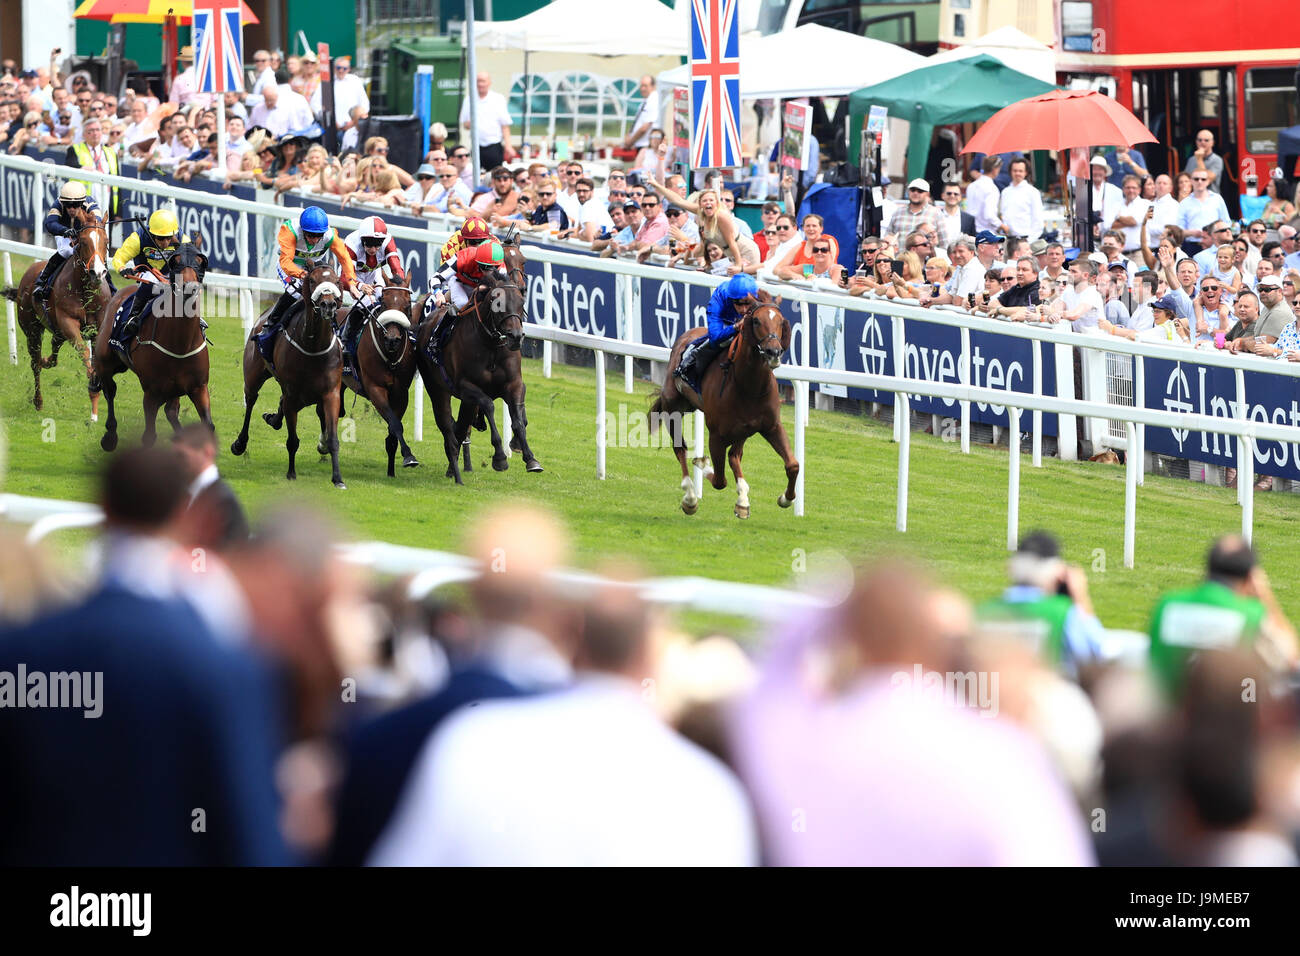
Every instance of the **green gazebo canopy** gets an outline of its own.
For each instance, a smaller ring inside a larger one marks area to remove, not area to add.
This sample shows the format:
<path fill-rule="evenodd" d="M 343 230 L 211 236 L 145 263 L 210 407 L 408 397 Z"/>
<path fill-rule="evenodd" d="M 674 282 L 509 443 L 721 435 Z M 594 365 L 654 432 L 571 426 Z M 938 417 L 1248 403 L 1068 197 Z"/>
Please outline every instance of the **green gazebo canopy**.
<path fill-rule="evenodd" d="M 863 88 L 850 95 L 850 113 L 853 125 L 850 143 L 853 159 L 857 160 L 863 124 L 870 107 L 874 105 L 887 107 L 890 116 L 912 122 L 907 156 L 909 177 L 924 176 L 933 128 L 942 125 L 985 120 L 1007 105 L 1055 89 L 1052 85 L 1012 69 L 992 56 L 982 54 L 971 58 L 927 66 L 876 85 Z"/>

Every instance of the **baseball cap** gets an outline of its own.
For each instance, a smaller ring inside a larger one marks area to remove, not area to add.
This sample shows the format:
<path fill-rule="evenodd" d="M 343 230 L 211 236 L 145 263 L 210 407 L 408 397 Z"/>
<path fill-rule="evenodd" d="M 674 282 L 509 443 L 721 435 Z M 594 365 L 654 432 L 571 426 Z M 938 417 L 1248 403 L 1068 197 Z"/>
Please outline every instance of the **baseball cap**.
<path fill-rule="evenodd" d="M 1004 241 L 1002 237 L 988 230 L 981 230 L 976 236 L 976 245 L 989 244 L 1000 244 Z"/>
<path fill-rule="evenodd" d="M 1177 304 L 1178 300 L 1171 294 L 1167 294 L 1150 303 L 1151 309 L 1160 309 L 1175 314 L 1177 313 Z"/>
<path fill-rule="evenodd" d="M 1048 246 L 1047 240 L 1039 239 L 1033 241 L 1030 246 L 1030 251 L 1032 255 L 1036 256 L 1044 254 L 1047 250 Z"/>
<path fill-rule="evenodd" d="M 1281 278 L 1275 275 L 1268 275 L 1259 279 L 1256 286 L 1261 289 L 1267 288 L 1282 289 L 1282 284 Z"/>
<path fill-rule="evenodd" d="M 437 176 L 437 172 L 434 166 L 428 163 L 423 163 L 416 169 L 416 177 L 427 175 L 436 178 Z"/>
<path fill-rule="evenodd" d="M 684 212 L 683 208 L 675 204 L 671 204 L 665 209 L 665 213 L 669 215 L 680 214 Z"/>
<path fill-rule="evenodd" d="M 624 202 L 623 207 L 624 211 L 635 209 L 639 210 L 641 206 L 636 200 L 630 199 Z"/>
<path fill-rule="evenodd" d="M 1099 166 L 1108 170 L 1110 169 L 1109 164 L 1104 157 L 1099 154 L 1093 156 L 1090 162 L 1090 166 Z"/>
<path fill-rule="evenodd" d="M 1114 271 L 1120 271 L 1127 274 L 1128 270 L 1127 262 L 1124 260 L 1108 263 L 1108 269 Z"/>
<path fill-rule="evenodd" d="M 1097 252 L 1093 252 L 1087 257 L 1089 261 L 1098 265 L 1099 267 L 1104 268 L 1108 267 L 1109 263 L 1108 259 L 1103 253 Z"/>
<path fill-rule="evenodd" d="M 930 192 L 930 185 L 924 178 L 917 178 L 908 183 L 908 189 L 918 189 L 926 192 Z"/>

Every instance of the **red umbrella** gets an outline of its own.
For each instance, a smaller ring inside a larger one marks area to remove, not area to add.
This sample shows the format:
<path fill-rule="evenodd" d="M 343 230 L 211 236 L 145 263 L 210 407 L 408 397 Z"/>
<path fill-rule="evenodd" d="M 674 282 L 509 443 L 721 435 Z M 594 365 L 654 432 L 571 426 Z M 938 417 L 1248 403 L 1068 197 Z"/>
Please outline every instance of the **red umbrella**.
<path fill-rule="evenodd" d="M 1008 105 L 990 117 L 964 147 L 962 152 L 993 154 L 1016 151 L 1045 150 L 1064 151 L 1072 147 L 1123 146 L 1159 141 L 1139 119 L 1108 96 L 1093 90 L 1055 90 Z"/>

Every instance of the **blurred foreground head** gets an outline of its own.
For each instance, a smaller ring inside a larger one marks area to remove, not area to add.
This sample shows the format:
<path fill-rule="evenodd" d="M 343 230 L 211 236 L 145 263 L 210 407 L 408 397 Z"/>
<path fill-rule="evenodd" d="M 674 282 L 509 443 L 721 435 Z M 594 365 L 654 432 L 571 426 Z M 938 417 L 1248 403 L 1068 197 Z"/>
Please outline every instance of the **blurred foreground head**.
<path fill-rule="evenodd" d="M 1239 589 L 1245 586 L 1257 563 L 1257 559 L 1251 547 L 1240 535 L 1233 534 L 1220 537 L 1213 545 L 1207 557 L 1207 577 L 1230 588 Z"/>
<path fill-rule="evenodd" d="M 553 603 L 554 584 L 547 579 L 550 573 L 566 565 L 570 555 L 570 541 L 566 529 L 552 514 L 537 508 L 520 505 L 508 505 L 488 510 L 473 525 L 466 550 L 480 565 L 482 573 L 469 584 L 480 616 L 489 621 L 537 626 L 532 615 Z"/>
<path fill-rule="evenodd" d="M 1059 543 L 1051 533 L 1036 531 L 1024 536 L 1008 563 L 1009 577 L 1013 584 L 1034 586 L 1050 593 L 1054 590 L 1064 569 Z"/>
<path fill-rule="evenodd" d="M 135 534 L 152 535 L 164 533 L 188 502 L 188 486 L 190 481 L 179 453 L 172 447 L 135 447 L 118 453 L 109 460 L 101 481 L 100 500 L 107 529 Z"/>
<path fill-rule="evenodd" d="M 935 667 L 946 663 L 950 649 L 946 628 L 946 613 L 936 600 L 933 587 L 918 568 L 904 561 L 893 560 L 886 564 L 862 567 L 857 570 L 854 588 L 840 610 L 839 630 L 843 640 L 842 651 L 851 657 L 836 668 L 839 677 L 844 678 L 843 665 L 855 671 L 920 664 L 924 667 Z"/>

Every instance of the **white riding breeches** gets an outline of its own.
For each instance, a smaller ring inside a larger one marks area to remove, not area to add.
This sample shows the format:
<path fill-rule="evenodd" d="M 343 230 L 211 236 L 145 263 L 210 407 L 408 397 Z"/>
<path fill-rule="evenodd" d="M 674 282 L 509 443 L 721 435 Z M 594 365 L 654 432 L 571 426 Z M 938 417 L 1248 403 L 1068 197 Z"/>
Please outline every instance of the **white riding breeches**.
<path fill-rule="evenodd" d="M 453 275 L 447 279 L 447 287 L 451 303 L 458 313 L 462 311 L 469 303 L 473 290 L 462 283 L 458 276 Z"/>

